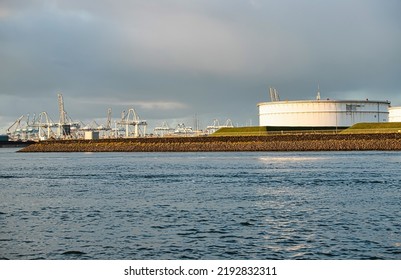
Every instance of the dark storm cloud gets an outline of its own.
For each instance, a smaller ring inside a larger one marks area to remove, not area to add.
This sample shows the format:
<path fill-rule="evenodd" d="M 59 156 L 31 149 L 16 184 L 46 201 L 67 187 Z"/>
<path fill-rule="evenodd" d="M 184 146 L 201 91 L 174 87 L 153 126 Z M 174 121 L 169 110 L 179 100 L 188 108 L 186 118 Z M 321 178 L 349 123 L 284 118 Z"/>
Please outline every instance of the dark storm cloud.
<path fill-rule="evenodd" d="M 260 0 L 184 1 L 172 0 L 128 1 L 60 0 L 14 1 L 0 1 L 0 128 L 24 113 L 45 111 L 57 115 L 57 92 L 62 90 L 69 114 L 75 118 L 90 119 L 103 117 L 108 107 L 112 107 L 116 118 L 124 108 L 135 107 L 144 118 L 158 122 L 164 119 L 188 119 L 196 114 L 206 122 L 216 117 L 229 118 L 243 125 L 250 119 L 257 125 L 257 102 L 268 100 L 267 88 L 272 85 L 279 90 L 282 99 L 313 99 L 319 82 L 323 97 L 353 99 L 358 98 L 387 99 L 401 106 L 399 74 L 401 70 L 401 36 L 400 2 L 395 0 L 312 1 L 264 1 Z"/>

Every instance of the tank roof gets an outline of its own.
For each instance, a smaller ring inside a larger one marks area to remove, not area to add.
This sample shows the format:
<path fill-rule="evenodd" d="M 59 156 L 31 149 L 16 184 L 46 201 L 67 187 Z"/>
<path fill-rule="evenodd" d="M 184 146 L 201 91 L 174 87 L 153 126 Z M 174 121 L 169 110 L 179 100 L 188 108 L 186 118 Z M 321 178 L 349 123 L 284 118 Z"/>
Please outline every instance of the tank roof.
<path fill-rule="evenodd" d="M 299 103 L 378 103 L 391 105 L 391 102 L 387 100 L 385 101 L 371 100 L 365 99 L 367 100 L 343 100 L 321 99 L 319 100 L 295 100 L 275 101 L 271 101 L 261 102 L 257 104 L 257 106 L 271 104 L 280 104 Z"/>

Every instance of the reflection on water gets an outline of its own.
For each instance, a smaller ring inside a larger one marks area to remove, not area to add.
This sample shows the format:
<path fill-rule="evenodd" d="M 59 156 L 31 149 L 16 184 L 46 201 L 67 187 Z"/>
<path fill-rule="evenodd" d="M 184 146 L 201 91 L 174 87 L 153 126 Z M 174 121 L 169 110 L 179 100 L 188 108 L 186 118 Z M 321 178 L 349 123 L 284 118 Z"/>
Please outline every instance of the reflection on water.
<path fill-rule="evenodd" d="M 323 160 L 327 160 L 330 158 L 320 157 L 300 157 L 295 156 L 291 157 L 259 157 L 258 159 L 262 161 L 273 162 L 290 161 L 294 162 L 299 161 L 310 161 Z"/>

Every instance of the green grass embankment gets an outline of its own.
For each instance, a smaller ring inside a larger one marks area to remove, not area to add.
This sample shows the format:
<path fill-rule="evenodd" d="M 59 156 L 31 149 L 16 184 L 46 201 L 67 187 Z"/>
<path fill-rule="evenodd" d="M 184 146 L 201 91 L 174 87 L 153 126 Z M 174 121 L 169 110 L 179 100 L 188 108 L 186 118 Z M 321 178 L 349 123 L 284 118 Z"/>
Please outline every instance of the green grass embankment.
<path fill-rule="evenodd" d="M 401 122 L 389 122 L 385 123 L 358 123 L 345 130 L 340 133 L 344 134 L 365 134 L 386 133 L 400 133 L 401 131 Z"/>
<path fill-rule="evenodd" d="M 212 136 L 216 137 L 217 136 L 263 136 L 268 134 L 268 130 L 267 127 L 253 126 L 255 127 L 235 127 L 231 128 L 225 127 L 227 128 L 221 128 L 217 131 L 210 136 Z"/>
<path fill-rule="evenodd" d="M 327 133 L 334 134 L 343 130 L 344 128 L 320 127 L 285 127 L 263 126 L 256 126 L 252 127 L 243 127 L 225 128 L 221 128 L 210 136 L 265 136 L 275 134 L 296 134 L 313 133 L 317 133 L 322 134 Z"/>

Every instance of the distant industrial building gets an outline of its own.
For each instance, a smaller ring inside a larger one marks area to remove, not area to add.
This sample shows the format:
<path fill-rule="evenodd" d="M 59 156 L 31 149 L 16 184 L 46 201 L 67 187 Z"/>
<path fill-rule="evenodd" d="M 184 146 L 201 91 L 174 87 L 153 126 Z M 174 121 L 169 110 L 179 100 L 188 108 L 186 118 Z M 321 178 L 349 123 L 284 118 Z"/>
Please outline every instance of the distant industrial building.
<path fill-rule="evenodd" d="M 86 140 L 98 140 L 99 138 L 99 131 L 85 131 L 84 138 Z"/>
<path fill-rule="evenodd" d="M 289 127 L 343 128 L 352 126 L 356 123 L 367 122 L 389 122 L 389 115 L 390 101 L 354 100 L 320 100 L 320 91 L 318 91 L 316 100 L 285 101 L 281 101 L 275 89 L 270 89 L 271 102 L 266 102 L 258 103 L 259 113 L 259 126 Z"/>

